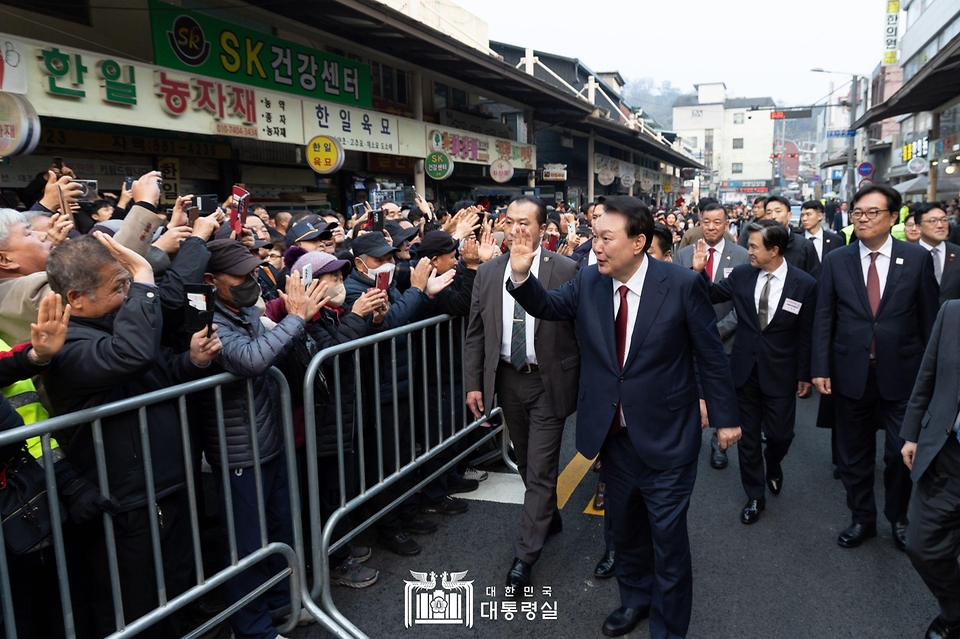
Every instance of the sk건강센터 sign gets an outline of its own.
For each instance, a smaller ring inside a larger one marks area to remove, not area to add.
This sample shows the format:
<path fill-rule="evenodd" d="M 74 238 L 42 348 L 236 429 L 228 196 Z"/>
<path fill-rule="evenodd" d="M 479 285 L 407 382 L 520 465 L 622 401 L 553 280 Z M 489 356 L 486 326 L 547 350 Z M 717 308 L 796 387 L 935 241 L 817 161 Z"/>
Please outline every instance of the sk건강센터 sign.
<path fill-rule="evenodd" d="M 435 151 L 428 154 L 425 163 L 425 174 L 435 180 L 443 180 L 449 177 L 453 173 L 454 167 L 454 162 L 445 152 L 439 151 Z"/>

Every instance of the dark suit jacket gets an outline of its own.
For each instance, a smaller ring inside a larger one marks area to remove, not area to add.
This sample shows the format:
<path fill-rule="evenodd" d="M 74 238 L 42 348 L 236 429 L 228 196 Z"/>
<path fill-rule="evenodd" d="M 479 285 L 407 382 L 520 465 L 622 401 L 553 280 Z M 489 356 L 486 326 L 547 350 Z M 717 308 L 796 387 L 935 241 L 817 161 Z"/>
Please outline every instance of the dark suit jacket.
<path fill-rule="evenodd" d="M 821 234 L 823 245 L 822 249 L 823 253 L 823 257 L 818 260 L 821 265 L 824 258 L 832 251 L 845 246 L 845 236 L 821 228 Z M 807 238 L 804 233 L 804 238 L 812 243 L 812 241 Z"/>
<path fill-rule="evenodd" d="M 941 277 L 939 302 L 942 306 L 947 300 L 960 299 L 960 246 L 949 242 L 944 243 L 945 258 L 943 270 Z"/>
<path fill-rule="evenodd" d="M 617 357 L 613 307 L 614 286 L 612 278 L 600 274 L 596 265 L 580 270 L 574 280 L 549 292 L 533 276 L 517 287 L 508 281 L 508 289 L 531 315 L 551 320 L 576 322 L 582 362 L 578 400 L 576 447 L 589 460 L 597 455 L 611 427 L 618 404 L 622 406 L 630 439 L 643 463 L 660 471 L 688 464 L 697 459 L 701 441 L 698 388 L 694 370 L 695 360 L 703 386 L 711 424 L 721 428 L 739 425 L 739 409 L 727 359 L 716 328 L 716 315 L 709 301 L 705 279 L 689 269 L 644 257 L 649 260 L 634 328 L 623 371 Z"/>
<path fill-rule="evenodd" d="M 576 263 L 578 268 L 584 268 L 588 266 L 589 256 L 592 248 L 593 238 L 581 244 L 575 248 L 570 258 Z"/>
<path fill-rule="evenodd" d="M 714 282 L 724 279 L 726 273 L 738 266 L 749 263 L 749 256 L 747 251 L 738 245 L 730 241 L 725 241 L 723 251 L 718 257 L 718 261 L 714 268 Z M 737 329 L 737 314 L 731 301 L 726 301 L 714 304 L 718 322 L 718 331 L 723 336 L 722 340 L 724 348 L 728 355 L 732 352 L 733 344 L 733 338 Z M 676 252 L 675 262 L 687 268 L 692 268 L 694 246 L 689 245 Z"/>
<path fill-rule="evenodd" d="M 474 282 L 471 309 L 464 347 L 465 391 L 482 391 L 486 414 L 492 409 L 496 386 L 497 367 L 501 364 L 500 348 L 503 331 L 503 281 L 505 269 L 509 268 L 509 254 L 504 254 L 480 266 Z M 535 319 L 535 349 L 546 394 L 555 417 L 564 419 L 576 410 L 576 386 L 580 370 L 580 356 L 577 350 L 575 329 L 572 321 L 546 322 Z M 548 289 L 556 288 L 571 280 L 578 270 L 572 260 L 541 248 L 539 275 Z"/>
<path fill-rule="evenodd" d="M 679 244 L 680 249 L 692 244 L 696 244 L 698 240 L 702 239 L 702 227 L 698 225 L 688 229 L 684 233 Z M 727 229 L 724 233 L 724 238 L 726 242 L 732 243 L 736 243 L 737 241 Z"/>
<path fill-rule="evenodd" d="M 832 230 L 840 234 L 845 225 L 843 223 L 843 216 L 839 208 L 835 213 L 833 222 L 832 226 Z M 852 224 L 853 222 L 851 213 L 848 209 L 847 216 L 847 225 Z"/>
<path fill-rule="evenodd" d="M 710 285 L 710 296 L 713 303 L 732 301 L 740 319 L 731 357 L 731 366 L 735 387 L 740 388 L 746 383 L 755 365 L 759 367 L 758 373 L 761 388 L 764 394 L 774 397 L 787 397 L 797 393 L 797 381 L 810 381 L 810 360 L 817 287 L 816 280 L 803 271 L 789 264 L 783 290 L 775 313 L 765 329 L 761 331 L 755 301 L 755 291 L 761 270 L 748 264 L 734 269 L 730 276 Z M 798 314 L 783 309 L 786 299 L 801 303 Z"/>
<path fill-rule="evenodd" d="M 801 269 L 810 275 L 815 279 L 818 279 L 820 274 L 820 262 L 815 248 L 812 243 L 803 236 L 803 232 L 798 232 L 793 229 L 789 229 L 790 235 L 787 248 L 783 255 L 786 261 L 791 265 Z"/>
<path fill-rule="evenodd" d="M 910 395 L 937 312 L 939 291 L 933 272 L 932 258 L 925 248 L 894 239 L 887 280 L 876 318 L 872 316 L 861 266 L 859 241 L 830 253 L 825 260 L 820 280 L 814 332 L 814 343 L 811 376 L 831 378 L 833 391 L 853 399 L 862 398 L 865 388 L 869 364 L 871 339 L 875 339 L 876 357 L 876 377 L 881 396 L 888 400 L 906 400 Z"/>
<path fill-rule="evenodd" d="M 952 429 L 960 401 L 960 350 L 956 337 L 960 332 L 960 301 L 948 301 L 940 310 L 932 331 L 904 418 L 900 434 L 907 441 L 916 443 L 917 447 L 911 476 L 914 481 L 918 481 L 943 447 L 949 437 L 954 436 Z"/>

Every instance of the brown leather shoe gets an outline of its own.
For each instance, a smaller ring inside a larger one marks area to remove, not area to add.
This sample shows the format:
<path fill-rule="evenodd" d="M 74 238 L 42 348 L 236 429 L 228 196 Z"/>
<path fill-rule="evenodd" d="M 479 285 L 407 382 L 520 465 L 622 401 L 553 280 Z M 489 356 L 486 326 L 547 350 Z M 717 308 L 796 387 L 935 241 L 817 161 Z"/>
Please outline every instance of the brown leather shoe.
<path fill-rule="evenodd" d="M 598 482 L 596 492 L 594 498 L 593 505 L 596 510 L 604 510 L 605 506 L 605 483 L 601 482 Z"/>

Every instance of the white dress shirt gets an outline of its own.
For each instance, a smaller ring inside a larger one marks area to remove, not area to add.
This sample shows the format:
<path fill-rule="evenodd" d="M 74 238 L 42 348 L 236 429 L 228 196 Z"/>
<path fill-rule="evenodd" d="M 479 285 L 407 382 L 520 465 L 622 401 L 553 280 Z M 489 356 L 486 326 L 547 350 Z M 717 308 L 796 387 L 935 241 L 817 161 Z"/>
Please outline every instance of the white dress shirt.
<path fill-rule="evenodd" d="M 935 248 L 939 248 L 936 258 L 940 262 L 939 266 L 940 266 L 939 272 L 942 274 L 945 266 L 946 250 L 944 242 L 941 242 L 935 246 L 929 245 L 921 238 L 918 243 L 924 248 L 931 252 Z"/>
<path fill-rule="evenodd" d="M 850 222 L 850 217 L 849 219 L 850 212 L 846 211 L 838 210 L 835 214 L 840 216 L 842 223 L 842 227 L 848 226 Z"/>
<path fill-rule="evenodd" d="M 816 250 L 821 263 L 823 259 L 823 244 L 824 236 L 821 228 L 818 225 L 816 234 L 814 234 L 809 231 L 805 231 L 804 235 L 808 240 L 812 242 Z"/>
<path fill-rule="evenodd" d="M 709 261 L 711 249 L 715 251 L 713 258 L 713 266 L 712 281 L 717 282 L 723 279 L 723 268 L 721 262 L 721 258 L 725 245 L 725 239 L 722 235 L 719 241 L 714 247 L 707 246 L 707 257 Z"/>
<path fill-rule="evenodd" d="M 597 256 L 591 245 L 591 250 L 589 251 L 588 258 L 588 266 L 597 264 Z"/>
<path fill-rule="evenodd" d="M 770 287 L 768 298 L 767 324 L 769 325 L 773 320 L 777 312 L 784 287 L 788 269 L 788 263 L 783 259 L 781 265 L 772 273 L 773 277 L 769 279 Z M 768 273 L 765 271 L 761 271 L 758 276 L 755 291 L 755 305 L 759 316 L 760 298 L 764 287 L 768 280 Z"/>
<path fill-rule="evenodd" d="M 875 262 L 879 280 L 880 294 L 882 299 L 884 292 L 891 261 L 893 241 L 892 236 L 888 236 L 885 242 L 878 250 L 879 254 Z M 866 286 L 870 263 L 870 256 L 871 250 L 860 241 L 860 253 L 861 263 L 864 281 L 864 285 Z"/>
<path fill-rule="evenodd" d="M 505 269 L 504 278 L 504 285 L 502 290 L 503 302 L 502 320 L 503 326 L 500 354 L 502 359 L 506 361 L 511 361 L 511 348 L 514 316 L 515 300 L 506 289 L 506 282 L 512 275 L 512 270 L 508 261 Z M 535 328 L 535 318 L 527 313 L 525 316 L 527 363 L 533 365 L 538 365 L 534 344 Z M 538 277 L 541 258 L 541 252 L 538 244 L 530 272 L 534 277 Z"/>
<path fill-rule="evenodd" d="M 644 256 L 642 263 L 635 273 L 627 282 L 613 281 L 613 293 L 614 297 L 613 316 L 615 322 L 620 305 L 620 299 L 619 288 L 625 284 L 628 289 L 626 297 L 627 301 L 627 322 L 626 339 L 624 347 L 625 360 L 629 353 L 643 286 L 648 267 L 649 256 Z M 616 340 L 616 330 L 614 336 Z"/>

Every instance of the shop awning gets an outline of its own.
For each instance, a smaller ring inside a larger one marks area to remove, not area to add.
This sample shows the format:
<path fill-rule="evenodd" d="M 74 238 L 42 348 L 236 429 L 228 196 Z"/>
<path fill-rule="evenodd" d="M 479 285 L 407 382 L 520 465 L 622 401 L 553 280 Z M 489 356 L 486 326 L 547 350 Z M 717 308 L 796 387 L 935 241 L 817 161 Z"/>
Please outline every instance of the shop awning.
<path fill-rule="evenodd" d="M 960 84 L 956 81 L 960 74 L 960 36 L 956 36 L 894 94 L 884 102 L 874 106 L 855 122 L 852 128 L 857 129 L 892 116 L 929 111 L 934 110 L 960 95 Z"/>
<path fill-rule="evenodd" d="M 327 0 L 323 2 L 312 0 L 295 0 L 289 2 L 251 3 L 266 10 L 422 67 L 459 79 L 495 95 L 500 95 L 535 109 L 538 115 L 547 114 L 578 118 L 592 112 L 594 107 L 583 100 L 521 71 L 493 56 L 465 44 L 375 0 Z"/>
<path fill-rule="evenodd" d="M 915 194 L 927 194 L 930 182 L 927 175 L 920 175 L 911 179 L 892 186 L 903 195 Z M 955 193 L 960 191 L 960 178 L 950 178 L 940 177 L 937 182 L 937 193 Z"/>

